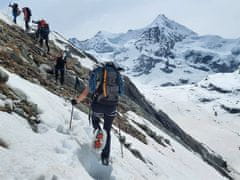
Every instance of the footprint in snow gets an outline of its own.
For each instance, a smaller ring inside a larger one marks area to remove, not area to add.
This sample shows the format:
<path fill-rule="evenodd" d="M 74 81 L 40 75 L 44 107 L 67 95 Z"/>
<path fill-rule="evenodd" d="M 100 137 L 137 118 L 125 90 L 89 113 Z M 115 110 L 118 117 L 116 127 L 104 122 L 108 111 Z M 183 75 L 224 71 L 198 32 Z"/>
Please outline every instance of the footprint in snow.
<path fill-rule="evenodd" d="M 44 124 L 40 123 L 38 126 L 38 133 L 43 134 L 48 132 L 49 128 L 50 127 L 48 127 Z"/>
<path fill-rule="evenodd" d="M 64 149 L 58 147 L 54 147 L 56 148 L 54 149 L 57 154 L 65 154 L 66 152 L 65 153 Z"/>
<path fill-rule="evenodd" d="M 62 134 L 67 135 L 69 134 L 69 130 L 62 125 L 58 125 L 57 129 L 56 130 L 57 132 Z"/>
<path fill-rule="evenodd" d="M 85 169 L 89 174 L 92 178 L 99 180 L 116 180 L 116 179 L 112 174 L 113 169 L 111 165 L 107 166 L 103 166 L 101 162 L 100 161 L 100 155 L 92 151 L 89 144 L 83 144 L 82 146 L 81 144 L 81 149 L 80 149 L 76 152 L 79 160 Z"/>
<path fill-rule="evenodd" d="M 62 142 L 62 147 L 66 149 L 71 150 L 72 148 L 72 146 L 68 141 L 64 140 Z"/>
<path fill-rule="evenodd" d="M 81 120 L 81 117 L 79 112 L 75 111 L 73 114 L 73 119 L 76 120 Z"/>

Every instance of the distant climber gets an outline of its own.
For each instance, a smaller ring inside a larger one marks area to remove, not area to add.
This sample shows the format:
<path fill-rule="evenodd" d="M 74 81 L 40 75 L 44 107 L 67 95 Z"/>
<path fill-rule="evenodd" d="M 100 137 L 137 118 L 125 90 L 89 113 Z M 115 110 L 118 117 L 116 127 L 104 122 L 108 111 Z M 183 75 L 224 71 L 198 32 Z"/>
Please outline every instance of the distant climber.
<path fill-rule="evenodd" d="M 13 21 L 16 25 L 17 23 L 17 18 L 21 13 L 20 9 L 18 8 L 18 4 L 16 3 L 12 3 L 14 4 L 9 4 L 9 7 L 13 8 L 12 9 Z"/>
<path fill-rule="evenodd" d="M 25 26 L 25 30 L 28 31 L 30 30 L 29 25 L 30 20 L 32 15 L 31 12 L 30 8 L 26 7 L 22 8 L 22 11 L 24 15 Z"/>
<path fill-rule="evenodd" d="M 123 69 L 114 63 L 110 62 L 106 62 L 103 66 L 96 67 L 90 74 L 89 84 L 88 85 L 79 96 L 72 100 L 72 104 L 75 105 L 84 100 L 89 93 L 91 94 L 92 98 L 91 106 L 92 112 L 91 114 L 92 122 L 95 134 L 94 148 L 98 148 L 101 147 L 101 142 L 104 133 L 100 124 L 100 119 L 103 118 L 104 122 L 103 128 L 106 132 L 107 136 L 106 139 L 106 143 L 101 153 L 102 164 L 107 166 L 109 163 L 110 150 L 111 138 L 111 129 L 113 121 L 117 114 L 117 107 L 119 99 L 119 95 L 123 95 L 124 84 L 122 75 L 119 73 Z"/>
<path fill-rule="evenodd" d="M 50 30 L 49 25 L 43 18 L 42 20 L 36 21 L 33 20 L 32 23 L 37 24 L 38 28 L 37 26 L 36 35 L 36 39 L 40 41 L 39 42 L 41 47 L 43 46 L 43 42 L 44 40 L 46 45 L 48 54 L 50 50 L 49 45 L 49 36 Z"/>
<path fill-rule="evenodd" d="M 63 53 L 64 58 L 67 58 L 65 59 L 70 58 L 72 57 L 71 54 L 71 49 L 70 51 L 69 47 L 65 47 L 64 54 Z"/>
<path fill-rule="evenodd" d="M 60 71 L 60 82 L 62 86 L 64 83 L 64 78 L 65 68 L 67 60 L 67 55 L 66 57 L 65 53 L 60 53 L 58 57 L 54 60 L 56 60 L 55 69 L 55 76 L 56 84 L 58 83 L 58 79 L 59 73 Z"/>

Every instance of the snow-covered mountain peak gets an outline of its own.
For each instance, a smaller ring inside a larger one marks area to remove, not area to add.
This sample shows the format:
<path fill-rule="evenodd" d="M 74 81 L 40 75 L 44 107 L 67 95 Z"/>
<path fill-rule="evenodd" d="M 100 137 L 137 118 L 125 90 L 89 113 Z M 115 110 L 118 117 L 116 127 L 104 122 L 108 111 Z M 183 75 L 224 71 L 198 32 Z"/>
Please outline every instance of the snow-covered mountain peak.
<path fill-rule="evenodd" d="M 170 19 L 161 13 L 149 25 L 137 30 L 130 30 L 125 33 L 117 34 L 102 32 L 90 39 L 85 41 L 71 40 L 73 44 L 74 44 L 81 49 L 88 51 L 101 59 L 110 59 L 118 62 L 124 66 L 127 74 L 137 78 L 142 82 L 152 83 L 153 86 L 175 85 L 196 83 L 202 79 L 207 75 L 217 72 L 232 72 L 236 70 L 240 64 L 240 58 L 239 39 L 225 39 L 216 35 L 210 35 L 200 36 L 190 29 Z M 160 78 L 155 78 L 160 76 Z"/>
<path fill-rule="evenodd" d="M 107 31 L 98 31 L 96 35 L 94 37 L 108 38 L 113 38 L 118 34 L 111 33 Z"/>
<path fill-rule="evenodd" d="M 153 28 L 157 27 L 166 31 L 168 31 L 183 35 L 184 36 L 192 35 L 196 35 L 197 34 L 188 28 L 172 20 L 171 20 L 164 15 L 165 14 L 161 14 L 157 16 L 151 24 L 146 27 L 149 28 Z"/>
<path fill-rule="evenodd" d="M 163 14 L 159 14 L 150 25 L 153 26 L 158 26 L 163 24 L 167 22 L 168 22 L 172 21 L 170 20 Z"/>

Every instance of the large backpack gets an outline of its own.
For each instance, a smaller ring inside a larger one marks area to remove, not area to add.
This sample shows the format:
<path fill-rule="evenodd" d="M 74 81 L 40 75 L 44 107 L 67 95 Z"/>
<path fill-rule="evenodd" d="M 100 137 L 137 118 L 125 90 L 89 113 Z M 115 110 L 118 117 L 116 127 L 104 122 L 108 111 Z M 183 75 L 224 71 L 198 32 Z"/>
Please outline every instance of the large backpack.
<path fill-rule="evenodd" d="M 28 14 L 29 17 L 33 15 L 32 14 L 30 8 L 27 7 L 26 10 Z"/>
<path fill-rule="evenodd" d="M 17 12 L 17 16 L 20 16 L 21 12 L 21 11 L 18 7 Z"/>
<path fill-rule="evenodd" d="M 93 96 L 93 103 L 95 102 L 100 104 L 109 105 L 117 105 L 117 104 L 119 100 L 119 95 L 123 95 L 123 80 L 121 75 L 119 71 L 113 63 L 107 63 L 102 66 L 103 67 L 98 67 L 94 69 L 91 73 L 89 81 L 89 89 L 91 94 L 92 92 Z"/>
<path fill-rule="evenodd" d="M 19 10 L 18 5 L 19 4 L 15 3 L 12 5 L 13 11 L 13 15 L 15 16 L 19 16 L 21 13 L 20 8 Z"/>
<path fill-rule="evenodd" d="M 39 23 L 39 28 L 40 36 L 44 39 L 48 39 L 48 36 L 50 32 L 50 29 L 48 24 L 45 20 L 41 20 Z"/>

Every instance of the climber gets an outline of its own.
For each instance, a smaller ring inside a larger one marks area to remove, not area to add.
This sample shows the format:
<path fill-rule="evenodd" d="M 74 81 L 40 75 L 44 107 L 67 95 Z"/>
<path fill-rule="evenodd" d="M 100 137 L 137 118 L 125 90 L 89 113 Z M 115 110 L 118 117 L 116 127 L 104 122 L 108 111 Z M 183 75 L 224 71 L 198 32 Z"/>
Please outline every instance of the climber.
<path fill-rule="evenodd" d="M 72 104 L 75 105 L 79 103 L 84 100 L 89 93 L 91 94 L 92 98 L 91 108 L 92 110 L 92 122 L 95 134 L 94 147 L 96 149 L 101 148 L 102 139 L 104 134 L 102 129 L 100 125 L 100 118 L 104 119 L 103 129 L 106 131 L 107 138 L 106 136 L 106 143 L 101 153 L 102 164 L 107 166 L 109 163 L 110 148 L 111 138 L 111 133 L 110 133 L 113 121 L 117 114 L 117 106 L 119 99 L 119 95 L 123 95 L 123 90 L 124 82 L 122 76 L 119 71 L 124 70 L 114 63 L 110 62 L 106 62 L 103 66 L 97 67 L 91 72 L 89 81 L 89 85 L 83 91 L 79 96 L 72 100 Z"/>
<path fill-rule="evenodd" d="M 37 41 L 38 39 L 41 47 L 43 46 L 43 42 L 45 39 L 45 43 L 47 48 L 47 52 L 48 54 L 50 50 L 48 42 L 49 41 L 49 37 L 50 29 L 48 23 L 46 23 L 46 22 L 44 19 L 37 21 L 32 20 L 34 21 L 31 22 L 38 25 L 36 32 L 36 35 Z"/>
<path fill-rule="evenodd" d="M 29 25 L 30 20 L 32 15 L 31 12 L 30 8 L 26 7 L 22 8 L 22 11 L 24 15 L 25 26 L 25 30 L 26 32 L 30 30 Z"/>
<path fill-rule="evenodd" d="M 13 21 L 16 25 L 17 23 L 17 15 L 18 17 L 21 13 L 20 9 L 18 8 L 18 4 L 16 3 L 12 3 L 14 4 L 9 4 L 9 7 L 13 8 L 12 9 Z"/>
<path fill-rule="evenodd" d="M 65 68 L 67 60 L 67 55 L 66 57 L 65 51 L 64 53 L 60 53 L 58 57 L 54 60 L 56 61 L 55 68 L 55 75 L 56 85 L 58 82 L 58 77 L 60 71 L 60 82 L 62 86 L 64 83 L 64 78 Z"/>

